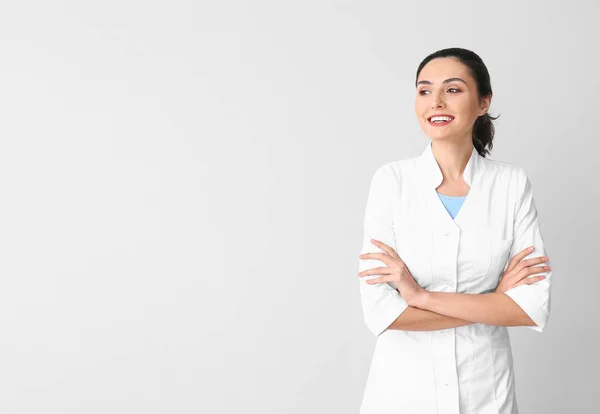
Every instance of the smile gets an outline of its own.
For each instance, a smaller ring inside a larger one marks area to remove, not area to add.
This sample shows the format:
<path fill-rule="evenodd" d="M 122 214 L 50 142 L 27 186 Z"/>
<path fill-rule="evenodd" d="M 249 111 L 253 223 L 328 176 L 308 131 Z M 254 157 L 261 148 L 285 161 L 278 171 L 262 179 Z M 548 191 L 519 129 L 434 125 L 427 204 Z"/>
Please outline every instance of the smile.
<path fill-rule="evenodd" d="M 433 126 L 444 126 L 448 124 L 454 120 L 454 117 L 447 115 L 437 115 L 430 117 L 427 119 L 429 124 Z"/>

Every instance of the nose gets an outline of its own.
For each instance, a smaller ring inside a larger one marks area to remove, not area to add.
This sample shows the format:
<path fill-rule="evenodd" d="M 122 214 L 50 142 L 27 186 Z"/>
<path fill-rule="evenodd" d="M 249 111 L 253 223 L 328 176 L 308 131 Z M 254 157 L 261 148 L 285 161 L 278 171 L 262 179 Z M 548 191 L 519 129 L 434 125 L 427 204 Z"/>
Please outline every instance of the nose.
<path fill-rule="evenodd" d="M 442 99 L 441 94 L 434 94 L 431 107 L 433 109 L 437 108 L 441 108 L 445 107 L 445 104 Z"/>

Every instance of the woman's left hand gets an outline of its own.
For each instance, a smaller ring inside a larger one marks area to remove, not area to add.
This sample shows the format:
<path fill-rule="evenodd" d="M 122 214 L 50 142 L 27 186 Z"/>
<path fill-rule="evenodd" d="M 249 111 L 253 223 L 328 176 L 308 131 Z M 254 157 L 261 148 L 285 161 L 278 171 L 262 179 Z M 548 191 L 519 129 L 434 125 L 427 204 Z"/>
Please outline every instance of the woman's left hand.
<path fill-rule="evenodd" d="M 427 291 L 419 286 L 405 264 L 398 255 L 394 249 L 379 241 L 375 240 L 371 240 L 372 243 L 384 251 L 386 253 L 369 253 L 361 254 L 358 258 L 379 260 L 387 265 L 387 267 L 382 267 L 366 270 L 357 274 L 361 277 L 371 275 L 383 275 L 370 280 L 366 280 L 366 284 L 375 284 L 379 283 L 392 282 L 405 300 L 410 306 L 419 307 L 425 298 Z"/>

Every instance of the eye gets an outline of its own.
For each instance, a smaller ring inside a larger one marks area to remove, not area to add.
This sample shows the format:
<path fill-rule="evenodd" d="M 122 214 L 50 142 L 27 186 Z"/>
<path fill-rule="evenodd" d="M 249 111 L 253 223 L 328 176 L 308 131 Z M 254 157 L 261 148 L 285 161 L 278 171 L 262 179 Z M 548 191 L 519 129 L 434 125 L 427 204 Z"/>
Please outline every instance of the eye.
<path fill-rule="evenodd" d="M 422 90 L 418 92 L 420 93 L 418 94 L 423 95 L 427 95 L 425 94 L 430 92 L 426 90 Z"/>
<path fill-rule="evenodd" d="M 449 93 L 451 91 L 456 91 L 451 93 L 455 93 L 460 92 L 460 90 L 456 88 L 450 88 L 448 89 Z"/>

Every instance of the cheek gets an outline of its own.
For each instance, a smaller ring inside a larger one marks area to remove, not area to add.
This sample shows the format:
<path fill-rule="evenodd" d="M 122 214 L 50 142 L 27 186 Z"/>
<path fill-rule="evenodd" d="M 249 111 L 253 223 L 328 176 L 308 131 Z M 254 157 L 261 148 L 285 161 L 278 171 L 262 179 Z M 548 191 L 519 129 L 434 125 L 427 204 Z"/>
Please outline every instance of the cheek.
<path fill-rule="evenodd" d="M 414 109 L 417 116 L 420 116 L 422 112 L 421 111 L 421 106 L 418 101 L 415 101 Z"/>
<path fill-rule="evenodd" d="M 415 112 L 420 122 L 423 122 L 424 116 L 428 113 L 429 107 L 428 109 L 428 104 L 422 100 L 417 99 L 415 103 Z"/>
<path fill-rule="evenodd" d="M 468 119 L 473 119 L 477 118 L 477 114 L 478 108 L 476 101 L 465 97 L 460 97 L 464 99 L 456 99 L 454 103 L 455 104 L 455 108 L 458 113 L 462 114 L 463 118 Z"/>

